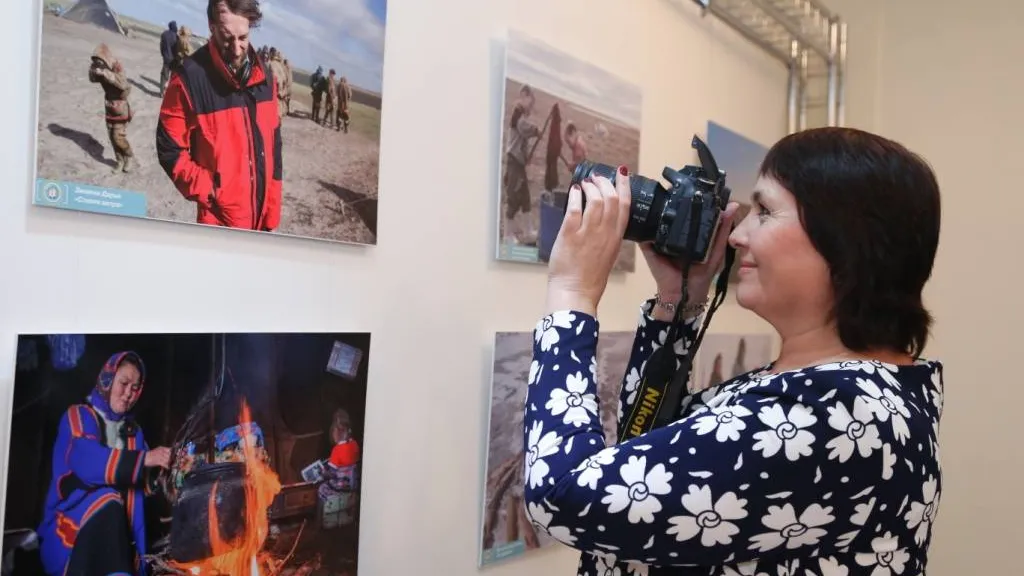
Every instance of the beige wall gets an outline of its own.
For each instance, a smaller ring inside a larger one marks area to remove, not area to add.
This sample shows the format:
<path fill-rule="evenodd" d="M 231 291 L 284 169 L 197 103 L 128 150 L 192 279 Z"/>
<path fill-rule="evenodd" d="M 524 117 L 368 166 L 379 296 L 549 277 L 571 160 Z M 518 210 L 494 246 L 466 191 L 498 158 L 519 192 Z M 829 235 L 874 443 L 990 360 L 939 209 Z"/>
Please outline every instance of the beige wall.
<path fill-rule="evenodd" d="M 902 142 L 925 157 L 937 172 L 943 192 L 943 223 L 938 260 L 927 298 L 937 320 L 928 355 L 943 360 L 946 367 L 946 405 L 941 432 L 945 487 L 931 557 L 929 576 L 1012 575 L 1021 573 L 1019 555 L 1024 544 L 1024 503 L 1019 495 L 1024 466 L 1019 463 L 1023 390 L 1015 361 L 1019 359 L 1024 312 L 1019 285 L 1023 260 L 1019 231 L 1024 209 L 1019 173 L 1024 160 L 1024 44 L 1024 3 L 1005 1 L 971 4 L 946 0 L 833 0 L 832 4 L 851 21 L 850 125 L 873 129 Z"/>
<path fill-rule="evenodd" d="M 3 71 L 8 88 L 0 93 L 0 165 L 6 201 L 0 215 L 0 444 L 5 448 L 17 334 L 26 332 L 329 331 L 372 331 L 361 525 L 360 575 L 387 576 L 407 574 L 466 576 L 477 573 L 484 445 L 494 331 L 531 330 L 542 312 L 546 274 L 544 267 L 494 262 L 500 75 L 490 44 L 508 27 L 518 28 L 641 85 L 645 95 L 641 164 L 643 173 L 656 177 L 664 167 L 693 159 L 690 140 L 712 118 L 768 145 L 785 132 L 785 70 L 713 19 L 702 20 L 692 0 L 604 0 L 391 0 L 388 17 L 380 164 L 379 245 L 371 247 L 338 246 L 290 238 L 271 239 L 168 223 L 137 221 L 29 207 L 33 137 L 36 126 L 34 95 L 38 0 L 5 1 L 5 18 L 0 19 L 0 54 L 9 55 Z M 655 289 L 641 261 L 638 273 L 613 277 L 600 312 L 604 330 L 633 329 L 641 301 Z M 494 568 L 488 574 L 572 574 L 577 555 L 559 546 Z M 715 330 L 763 330 L 766 326 L 729 303 L 718 315 Z M 195 305 L 207 289 L 226 296 L 210 306 Z M 126 272 L 111 272 L 111 254 L 132 265 Z M 6 450 L 0 447 L 0 468 L 6 467 Z"/>

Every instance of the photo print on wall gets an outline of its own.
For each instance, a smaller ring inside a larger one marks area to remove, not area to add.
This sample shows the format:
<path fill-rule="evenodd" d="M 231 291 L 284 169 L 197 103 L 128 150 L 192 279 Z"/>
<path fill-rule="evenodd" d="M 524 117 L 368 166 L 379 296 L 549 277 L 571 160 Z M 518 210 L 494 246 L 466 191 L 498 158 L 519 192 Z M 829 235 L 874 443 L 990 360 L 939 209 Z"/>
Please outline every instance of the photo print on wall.
<path fill-rule="evenodd" d="M 767 153 L 768 148 L 750 139 L 715 122 L 708 121 L 706 144 L 713 153 L 720 169 L 726 171 L 726 181 L 731 191 L 730 200 L 738 202 L 740 206 L 734 221 L 738 223 L 747 215 L 751 208 L 752 196 L 762 161 Z M 737 283 L 739 265 L 734 265 L 730 272 L 730 283 Z"/>
<path fill-rule="evenodd" d="M 767 365 L 773 360 L 773 336 L 766 334 L 706 333 L 695 357 L 693 373 L 690 383 L 690 391 L 700 391 L 722 383 L 732 378 Z"/>
<path fill-rule="evenodd" d="M 131 217 L 207 225 L 356 244 L 377 244 L 378 153 L 379 149 L 386 0 L 338 0 L 328 9 L 314 0 L 261 0 L 262 21 L 251 30 L 248 66 L 231 73 L 233 53 L 216 49 L 206 11 L 208 0 L 43 0 L 40 44 L 34 205 Z"/>
<path fill-rule="evenodd" d="M 485 466 L 481 551 L 478 565 L 485 566 L 557 542 L 529 520 L 523 507 L 523 476 L 525 460 L 522 441 L 524 404 L 533 351 L 533 332 L 498 332 L 495 337 L 490 410 L 487 442 L 488 450 Z M 616 427 L 619 395 L 636 332 L 602 332 L 597 349 L 597 375 L 601 410 L 600 417 L 608 443 L 616 443 Z M 639 382 L 639 374 L 633 374 L 635 380 Z"/>
<path fill-rule="evenodd" d="M 642 97 L 640 88 L 612 75 L 608 72 L 516 31 L 509 31 L 506 44 L 505 75 L 501 135 L 497 259 L 533 263 L 546 263 L 563 217 L 569 184 L 575 166 L 584 159 L 617 166 L 624 163 L 633 173 L 638 169 L 640 148 Z M 634 271 L 636 259 L 635 242 L 625 241 L 614 267 L 614 271 Z"/>
<path fill-rule="evenodd" d="M 370 335 L 366 333 L 251 333 L 177 334 L 65 334 L 21 335 L 18 342 L 9 448 L 3 550 L 5 575 L 136 573 L 135 562 L 141 558 L 153 576 L 180 574 L 317 574 L 350 576 L 357 574 L 363 434 Z"/>

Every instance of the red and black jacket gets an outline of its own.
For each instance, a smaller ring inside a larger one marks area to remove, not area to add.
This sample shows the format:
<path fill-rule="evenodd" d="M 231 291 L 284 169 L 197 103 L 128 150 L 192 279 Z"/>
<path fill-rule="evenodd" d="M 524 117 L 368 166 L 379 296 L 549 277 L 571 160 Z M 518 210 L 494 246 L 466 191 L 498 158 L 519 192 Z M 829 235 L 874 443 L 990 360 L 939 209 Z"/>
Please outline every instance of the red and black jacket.
<path fill-rule="evenodd" d="M 282 175 L 282 144 L 275 83 L 270 72 L 250 47 L 252 70 L 244 87 L 229 70 L 218 52 L 207 44 L 184 61 L 182 67 L 172 72 L 161 107 L 156 136 L 156 144 L 159 162 L 184 198 L 197 203 L 197 223 L 258 230 L 275 230 L 280 222 Z"/>

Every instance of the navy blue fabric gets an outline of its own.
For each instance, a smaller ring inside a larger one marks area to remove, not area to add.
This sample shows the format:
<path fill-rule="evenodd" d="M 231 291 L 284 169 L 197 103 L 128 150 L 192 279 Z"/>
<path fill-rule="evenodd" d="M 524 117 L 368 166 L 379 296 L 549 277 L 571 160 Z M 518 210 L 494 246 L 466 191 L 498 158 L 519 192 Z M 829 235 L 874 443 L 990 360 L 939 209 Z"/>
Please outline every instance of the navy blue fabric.
<path fill-rule="evenodd" d="M 864 361 L 836 362 L 771 375 L 766 367 L 685 397 L 678 421 L 615 446 L 606 446 L 595 379 L 599 324 L 595 317 L 575 311 L 560 311 L 543 318 L 536 327 L 525 408 L 525 506 L 533 524 L 564 544 L 582 550 L 578 575 L 829 576 L 923 575 L 941 490 L 938 431 L 942 407 L 942 364 L 925 360 L 900 366 Z M 645 302 L 619 400 L 618 419 L 637 402 L 639 377 L 650 354 L 665 343 L 669 325 L 651 318 L 652 301 Z M 678 360 L 686 354 L 701 320 L 694 317 L 673 346 Z"/>

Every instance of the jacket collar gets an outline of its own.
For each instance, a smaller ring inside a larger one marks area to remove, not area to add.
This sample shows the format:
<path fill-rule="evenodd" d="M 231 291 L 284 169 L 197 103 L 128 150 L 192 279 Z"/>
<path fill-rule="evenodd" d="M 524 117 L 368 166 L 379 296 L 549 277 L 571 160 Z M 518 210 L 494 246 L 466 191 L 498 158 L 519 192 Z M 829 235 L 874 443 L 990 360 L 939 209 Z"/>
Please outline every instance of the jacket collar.
<path fill-rule="evenodd" d="M 263 68 L 262 61 L 250 44 L 247 55 L 253 65 L 246 85 L 242 86 L 236 76 L 230 70 L 222 58 L 218 49 L 212 45 L 213 40 L 212 37 L 206 45 L 210 52 L 213 65 L 217 72 L 230 86 L 236 90 L 260 84 L 266 80 L 266 74 Z"/>

